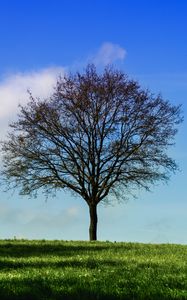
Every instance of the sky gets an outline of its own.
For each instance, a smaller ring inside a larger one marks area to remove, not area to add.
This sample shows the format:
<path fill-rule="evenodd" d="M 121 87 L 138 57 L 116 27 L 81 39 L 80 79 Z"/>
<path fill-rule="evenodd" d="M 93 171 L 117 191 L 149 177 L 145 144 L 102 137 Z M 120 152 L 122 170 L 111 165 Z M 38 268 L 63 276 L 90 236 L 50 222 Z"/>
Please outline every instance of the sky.
<path fill-rule="evenodd" d="M 136 191 L 137 198 L 124 203 L 113 202 L 110 206 L 101 204 L 98 208 L 98 239 L 103 240 L 153 243 L 176 243 L 187 244 L 187 89 L 187 2 L 182 0 L 154 0 L 150 1 L 142 0 L 61 0 L 35 0 L 21 1 L 7 0 L 0 3 L 0 133 L 0 140 L 5 139 L 9 123 L 15 120 L 18 112 L 18 104 L 26 104 L 28 100 L 27 89 L 31 90 L 36 97 L 47 97 L 52 93 L 57 77 L 61 74 L 83 70 L 87 63 L 93 62 L 97 67 L 101 69 L 110 64 L 128 74 L 129 77 L 139 81 L 142 87 L 148 88 L 155 94 L 161 93 L 162 97 L 175 105 L 182 104 L 184 121 L 179 127 L 179 131 L 175 139 L 176 143 L 169 151 L 170 156 L 175 159 L 180 168 L 180 172 L 172 175 L 170 181 L 166 184 L 158 184 L 152 187 L 150 192 Z M 9 238 L 80 240 L 88 240 L 88 230 L 89 222 L 88 207 L 82 199 L 61 191 L 53 198 L 47 199 L 41 194 L 35 199 L 19 195 L 19 190 L 5 192 L 0 186 L 0 239 Z"/>

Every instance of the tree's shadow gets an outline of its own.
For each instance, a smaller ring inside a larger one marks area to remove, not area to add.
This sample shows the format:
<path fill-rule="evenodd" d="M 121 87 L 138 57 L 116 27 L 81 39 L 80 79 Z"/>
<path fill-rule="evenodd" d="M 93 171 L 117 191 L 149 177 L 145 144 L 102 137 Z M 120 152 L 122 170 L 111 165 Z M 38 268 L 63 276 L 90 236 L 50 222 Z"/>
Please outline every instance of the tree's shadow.
<path fill-rule="evenodd" d="M 100 261 L 94 258 L 94 253 L 99 253 L 110 248 L 110 244 L 94 243 L 75 243 L 77 244 L 53 242 L 55 243 L 41 242 L 31 243 L 23 241 L 5 241 L 0 243 L 0 268 L 4 274 L 9 274 L 13 270 L 17 270 L 22 274 L 26 269 L 31 271 L 31 275 L 36 269 L 45 268 L 62 270 L 67 267 L 76 268 L 96 269 L 106 267 L 117 267 L 118 263 L 114 260 L 103 259 Z M 109 293 L 105 294 L 99 289 L 96 293 L 91 287 L 91 278 L 83 285 L 80 284 L 80 279 L 77 279 L 76 276 L 70 276 L 57 280 L 53 278 L 52 279 L 44 280 L 44 278 L 32 278 L 32 274 L 30 279 L 15 277 L 10 279 L 5 277 L 0 280 L 0 299 L 4 300 L 9 299 L 17 300 L 44 299 L 85 300 L 106 300 L 119 299 L 119 298 Z M 63 285 L 65 289 L 61 289 L 59 293 L 54 287 L 59 285 Z M 47 259 L 50 256 L 59 257 L 59 261 L 58 261 Z M 40 260 L 29 260 L 29 257 L 33 257 L 44 258 Z M 84 257 L 84 255 L 87 257 L 83 260 L 79 260 L 80 256 Z M 27 258 L 22 261 L 21 258 Z M 128 297 L 124 299 L 132 299 Z M 122 246 L 118 245 L 120 249 Z M 71 258 L 69 261 L 67 257 Z"/>
<path fill-rule="evenodd" d="M 51 254 L 59 256 L 76 256 L 77 254 L 82 255 L 92 252 L 97 252 L 106 250 L 110 248 L 110 243 L 105 245 L 98 243 L 93 243 L 85 242 L 81 245 L 61 243 L 49 243 L 44 241 L 44 242 L 34 244 L 34 243 L 28 244 L 24 242 L 18 241 L 8 241 L 5 243 L 0 243 L 0 257 L 4 257 L 6 256 L 13 257 L 17 257 L 42 256 L 49 255 Z M 128 245 L 120 245 L 120 244 L 116 246 L 116 250 L 121 248 L 122 249 L 126 251 L 129 250 L 133 251 L 132 250 L 132 246 Z"/>

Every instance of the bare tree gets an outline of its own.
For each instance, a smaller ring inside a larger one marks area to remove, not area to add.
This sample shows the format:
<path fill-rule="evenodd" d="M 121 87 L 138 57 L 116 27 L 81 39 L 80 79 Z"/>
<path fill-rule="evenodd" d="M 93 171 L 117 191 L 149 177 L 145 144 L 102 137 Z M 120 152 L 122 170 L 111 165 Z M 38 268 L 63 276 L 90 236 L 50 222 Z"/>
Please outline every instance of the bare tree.
<path fill-rule="evenodd" d="M 30 92 L 30 100 L 26 106 L 21 106 L 17 121 L 11 124 L 11 129 L 7 140 L 2 143 L 4 165 L 2 173 L 9 187 L 20 187 L 20 193 L 26 195 L 37 194 L 38 189 L 42 189 L 47 193 L 62 189 L 69 189 L 83 198 L 89 206 L 90 220 L 89 236 L 91 240 L 97 240 L 97 206 L 101 201 L 105 201 L 110 194 L 122 199 L 134 188 L 142 188 L 149 189 L 150 185 L 160 180 L 167 180 L 171 171 L 175 171 L 177 166 L 174 160 L 167 155 L 167 148 L 173 144 L 173 140 L 177 131 L 176 127 L 182 121 L 180 107 L 171 105 L 168 101 L 163 100 L 161 96 L 155 96 L 147 90 L 142 89 L 136 81 L 130 80 L 125 74 L 110 67 L 106 68 L 102 74 L 98 73 L 94 65 L 88 65 L 84 73 L 78 73 L 58 79 L 54 94 L 46 100 L 35 99 Z"/>

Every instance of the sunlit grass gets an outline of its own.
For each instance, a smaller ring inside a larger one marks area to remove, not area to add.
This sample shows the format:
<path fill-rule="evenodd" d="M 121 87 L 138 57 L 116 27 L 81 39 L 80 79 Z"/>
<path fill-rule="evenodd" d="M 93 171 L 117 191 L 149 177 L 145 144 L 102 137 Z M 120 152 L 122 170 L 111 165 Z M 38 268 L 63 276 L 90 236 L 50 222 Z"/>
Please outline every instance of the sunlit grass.
<path fill-rule="evenodd" d="M 128 243 L 93 242 L 82 242 L 46 241 L 9 240 L 5 241 L 0 241 L 0 299 L 82 299 L 80 300 L 104 299 L 187 299 L 187 246 L 177 245 L 159 245 Z"/>

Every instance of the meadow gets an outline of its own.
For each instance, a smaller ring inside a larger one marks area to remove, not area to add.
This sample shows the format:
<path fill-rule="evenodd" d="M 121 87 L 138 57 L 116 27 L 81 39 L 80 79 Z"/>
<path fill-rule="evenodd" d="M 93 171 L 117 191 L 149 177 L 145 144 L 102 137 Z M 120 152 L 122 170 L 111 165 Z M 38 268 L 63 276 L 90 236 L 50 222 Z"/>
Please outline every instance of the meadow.
<path fill-rule="evenodd" d="M 187 299 L 187 245 L 165 244 L 155 245 L 151 244 L 129 243 L 95 242 L 70 241 L 0 240 L 0 299 L 41 299 L 88 300 L 137 299 L 181 299 Z"/>

